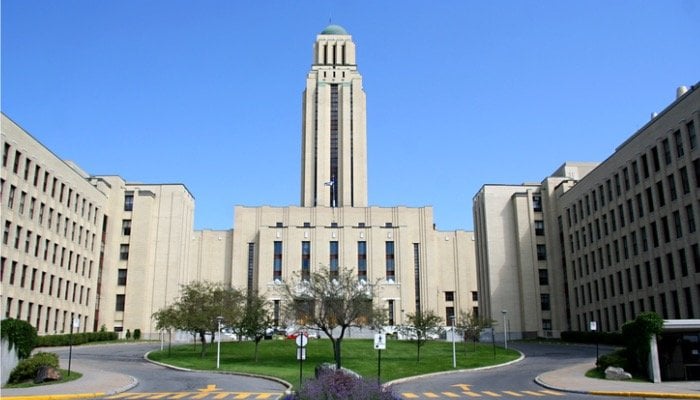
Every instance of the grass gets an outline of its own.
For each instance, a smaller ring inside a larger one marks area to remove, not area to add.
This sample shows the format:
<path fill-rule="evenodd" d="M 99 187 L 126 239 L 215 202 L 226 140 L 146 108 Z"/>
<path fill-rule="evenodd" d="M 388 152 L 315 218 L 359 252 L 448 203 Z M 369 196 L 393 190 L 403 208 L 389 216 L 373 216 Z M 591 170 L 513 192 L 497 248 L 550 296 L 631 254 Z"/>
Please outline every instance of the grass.
<path fill-rule="evenodd" d="M 76 380 L 82 377 L 82 374 L 78 372 L 72 370 L 70 376 L 68 376 L 68 371 L 64 369 L 59 369 L 62 379 L 57 381 L 49 381 L 42 383 L 38 384 L 34 384 L 32 380 L 18 383 L 11 384 L 9 383 L 2 387 L 9 389 L 13 388 L 25 388 L 43 386 L 55 384 L 64 383 Z"/>
<path fill-rule="evenodd" d="M 268 376 L 279 378 L 297 386 L 299 382 L 300 363 L 296 358 L 296 346 L 293 340 L 273 340 L 261 342 L 259 346 L 258 362 L 254 362 L 254 342 L 221 342 L 220 370 Z M 381 354 L 381 381 L 388 381 L 400 378 L 442 371 L 452 371 L 452 346 L 450 342 L 432 341 L 425 344 L 421 349 L 420 363 L 416 359 L 416 343 L 409 341 L 390 340 Z M 167 350 L 150 352 L 149 359 L 173 365 L 198 370 L 215 370 L 217 351 L 215 343 L 208 346 L 208 350 L 204 358 L 200 357 L 201 345 L 196 347 L 192 344 L 173 347 L 170 356 Z M 377 377 L 378 352 L 373 349 L 373 341 L 360 339 L 344 339 L 342 343 L 342 365 L 366 377 Z M 459 343 L 457 347 L 457 369 L 473 368 L 504 363 L 519 358 L 518 352 L 497 347 L 494 358 L 494 350 L 491 344 L 476 344 L 476 350 L 470 342 L 466 347 Z M 322 363 L 333 363 L 332 343 L 327 339 L 309 340 L 303 366 L 302 379 L 312 378 L 314 374 L 314 367 Z"/>

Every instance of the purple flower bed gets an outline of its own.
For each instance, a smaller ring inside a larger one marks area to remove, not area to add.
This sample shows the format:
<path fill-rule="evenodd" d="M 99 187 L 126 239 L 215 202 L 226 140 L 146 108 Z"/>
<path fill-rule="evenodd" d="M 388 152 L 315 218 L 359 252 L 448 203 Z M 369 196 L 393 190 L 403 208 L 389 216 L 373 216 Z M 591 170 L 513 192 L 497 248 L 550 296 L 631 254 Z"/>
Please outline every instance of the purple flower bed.
<path fill-rule="evenodd" d="M 401 399 L 390 390 L 382 387 L 375 381 L 363 378 L 359 378 L 339 371 L 328 370 L 321 373 L 317 378 L 306 381 L 297 394 L 287 396 L 284 400 L 396 400 Z"/>

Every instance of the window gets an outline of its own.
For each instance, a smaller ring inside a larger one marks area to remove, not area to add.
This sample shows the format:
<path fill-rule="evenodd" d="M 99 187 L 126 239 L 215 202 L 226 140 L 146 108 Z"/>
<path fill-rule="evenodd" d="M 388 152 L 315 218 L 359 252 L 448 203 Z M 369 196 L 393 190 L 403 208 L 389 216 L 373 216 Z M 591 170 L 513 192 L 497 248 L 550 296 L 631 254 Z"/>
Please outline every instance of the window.
<path fill-rule="evenodd" d="M 134 194 L 130 191 L 126 192 L 125 191 L 124 202 L 124 211 L 132 211 L 133 209 Z"/>
<path fill-rule="evenodd" d="M 124 311 L 125 309 L 125 295 L 123 294 L 117 294 L 116 297 L 116 304 L 115 311 Z"/>
<path fill-rule="evenodd" d="M 387 301 L 388 305 L 388 324 L 391 326 L 395 325 L 395 313 L 394 300 L 389 300 Z"/>
<path fill-rule="evenodd" d="M 546 260 L 546 248 L 544 244 L 539 244 L 536 246 L 537 254 L 537 259 L 540 260 Z"/>
<path fill-rule="evenodd" d="M 386 241 L 385 246 L 385 272 L 386 280 L 391 282 L 395 282 L 395 266 L 394 241 Z"/>
<path fill-rule="evenodd" d="M 535 234 L 538 236 L 543 236 L 545 228 L 544 221 L 540 220 L 535 220 L 534 223 L 535 230 Z"/>
<path fill-rule="evenodd" d="M 550 295 L 548 294 L 540 294 L 541 304 L 541 310 L 544 311 L 548 311 L 551 309 L 550 302 Z"/>
<path fill-rule="evenodd" d="M 477 291 L 473 291 L 471 292 L 472 296 L 472 301 L 478 301 L 478 293 Z"/>
<path fill-rule="evenodd" d="M 365 241 L 358 241 L 357 252 L 358 276 L 359 281 L 367 281 L 367 246 Z"/>
<path fill-rule="evenodd" d="M 448 302 L 453 302 L 454 300 L 454 291 L 446 291 L 445 294 L 445 301 Z"/>
<path fill-rule="evenodd" d="M 445 317 L 446 325 L 449 326 L 453 326 L 454 322 L 455 312 L 454 307 L 450 306 L 445 308 Z"/>
<path fill-rule="evenodd" d="M 274 246 L 273 251 L 274 251 L 273 262 L 273 281 L 280 281 L 282 277 L 282 253 L 283 247 L 281 241 L 275 241 L 273 245 Z"/>
<path fill-rule="evenodd" d="M 664 160 L 666 165 L 670 164 L 672 160 L 672 158 L 669 140 L 665 138 L 662 142 L 662 146 L 664 155 Z"/>
<path fill-rule="evenodd" d="M 663 186 L 663 182 L 659 180 L 656 184 L 658 203 L 658 207 L 663 207 L 665 204 L 665 200 Z"/>
<path fill-rule="evenodd" d="M 129 244 L 121 244 L 120 247 L 120 260 L 128 260 L 129 256 Z"/>
<path fill-rule="evenodd" d="M 653 167 L 655 172 L 658 172 L 660 168 L 660 163 L 659 159 L 658 150 L 656 146 L 651 149 L 652 153 L 652 161 Z"/>
<path fill-rule="evenodd" d="M 669 188 L 670 196 L 670 200 L 674 202 L 677 198 L 677 193 L 675 181 L 674 176 L 673 174 L 667 176 L 667 181 Z"/>
<path fill-rule="evenodd" d="M 674 138 L 676 150 L 676 154 L 678 158 L 682 157 L 684 155 L 684 151 L 682 139 L 680 130 L 678 130 L 674 132 Z"/>
<path fill-rule="evenodd" d="M 686 126 L 688 134 L 688 138 L 690 149 L 692 150 L 696 148 L 697 141 L 695 127 L 693 119 L 686 124 Z"/>
<path fill-rule="evenodd" d="M 539 274 L 539 283 L 541 286 L 545 286 L 549 284 L 548 277 L 548 270 L 546 269 L 540 269 L 538 270 Z"/>
<path fill-rule="evenodd" d="M 639 184 L 640 180 L 639 174 L 637 161 L 633 161 L 631 165 L 632 169 L 633 181 L 635 185 L 638 184 Z"/>
<path fill-rule="evenodd" d="M 310 280 L 310 241 L 302 241 L 301 269 L 301 275 L 302 280 Z"/>
<path fill-rule="evenodd" d="M 684 166 L 679 169 L 679 174 L 681 178 L 681 181 L 683 194 L 687 194 L 690 193 L 690 185 L 689 178 L 687 170 L 688 169 Z"/>
<path fill-rule="evenodd" d="M 132 221 L 128 219 L 126 219 L 122 221 L 122 235 L 127 236 L 129 236 L 131 233 L 131 223 Z"/>
<path fill-rule="evenodd" d="M 676 236 L 676 238 L 681 238 L 683 235 L 682 229 L 681 216 L 679 211 L 674 211 L 673 214 L 674 224 Z"/>
<path fill-rule="evenodd" d="M 545 331 L 551 331 L 552 329 L 552 323 L 551 319 L 543 319 L 542 322 L 542 329 Z"/>
<path fill-rule="evenodd" d="M 536 212 L 541 212 L 542 210 L 542 200 L 541 195 L 537 194 L 536 194 L 532 196 L 532 198 L 533 210 Z"/>
<path fill-rule="evenodd" d="M 696 230 L 696 225 L 694 215 L 693 207 L 692 205 L 688 205 L 685 207 L 687 220 L 688 229 L 689 233 L 694 233 Z"/>
<path fill-rule="evenodd" d="M 118 272 L 118 286 L 125 286 L 127 282 L 127 269 L 119 269 Z"/>
<path fill-rule="evenodd" d="M 339 267 L 339 250 L 338 241 L 331 241 L 329 244 L 329 266 L 331 278 L 337 278 L 339 273 L 338 269 Z"/>

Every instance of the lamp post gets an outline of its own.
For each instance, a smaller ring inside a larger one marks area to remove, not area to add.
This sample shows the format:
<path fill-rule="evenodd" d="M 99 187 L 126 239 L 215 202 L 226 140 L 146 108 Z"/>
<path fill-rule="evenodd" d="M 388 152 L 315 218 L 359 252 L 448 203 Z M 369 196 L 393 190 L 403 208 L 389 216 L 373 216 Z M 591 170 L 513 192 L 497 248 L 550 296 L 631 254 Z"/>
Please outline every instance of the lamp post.
<path fill-rule="evenodd" d="M 221 333 L 223 317 L 221 316 L 217 316 L 216 318 L 218 325 L 218 330 L 217 351 L 217 361 L 216 368 L 219 369 L 220 367 L 220 353 L 221 337 Z"/>
<path fill-rule="evenodd" d="M 504 309 L 501 311 L 503 315 L 504 333 L 504 345 L 505 349 L 508 349 L 508 340 L 507 336 L 508 336 L 507 328 L 507 324 L 506 320 L 507 310 Z"/>
<path fill-rule="evenodd" d="M 456 347 L 455 342 L 456 324 L 456 320 L 454 315 L 450 316 L 450 318 L 452 324 L 452 352 L 453 364 L 453 368 L 456 368 Z"/>

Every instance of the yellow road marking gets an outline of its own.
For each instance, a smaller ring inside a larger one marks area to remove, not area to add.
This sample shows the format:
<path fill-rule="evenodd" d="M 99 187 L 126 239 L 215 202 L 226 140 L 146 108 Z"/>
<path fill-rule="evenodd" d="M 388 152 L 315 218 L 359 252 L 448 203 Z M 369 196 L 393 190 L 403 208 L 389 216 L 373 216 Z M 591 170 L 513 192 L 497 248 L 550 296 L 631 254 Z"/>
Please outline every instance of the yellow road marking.
<path fill-rule="evenodd" d="M 181 399 L 194 394 L 193 392 L 181 392 L 183 393 L 174 394 L 173 396 L 169 397 L 169 399 L 174 400 Z"/>
<path fill-rule="evenodd" d="M 423 393 L 426 397 L 431 398 L 436 398 L 440 397 L 440 396 L 434 393 L 430 392 L 425 392 Z"/>
<path fill-rule="evenodd" d="M 451 392 L 443 392 L 441 393 L 447 397 L 456 398 L 460 397 L 459 395 Z"/>
<path fill-rule="evenodd" d="M 534 396 L 545 396 L 544 394 L 537 392 L 531 391 L 527 391 L 525 390 L 521 392 L 523 393 Z"/>
<path fill-rule="evenodd" d="M 463 391 L 470 391 L 470 386 L 472 385 L 464 384 L 455 384 L 450 386 L 461 388 L 460 389 Z"/>
<path fill-rule="evenodd" d="M 503 393 L 513 396 L 518 397 L 522 397 L 523 395 L 519 393 L 511 391 L 503 391 Z"/>
<path fill-rule="evenodd" d="M 413 393 L 402 393 L 402 395 L 406 398 L 411 398 L 411 399 L 415 398 L 419 398 L 419 396 Z"/>
<path fill-rule="evenodd" d="M 540 390 L 541 393 L 544 393 L 556 396 L 564 396 L 565 394 L 560 392 L 549 390 Z"/>
<path fill-rule="evenodd" d="M 494 397 L 501 397 L 501 395 L 497 393 L 490 391 L 483 391 L 481 392 L 489 396 Z"/>

